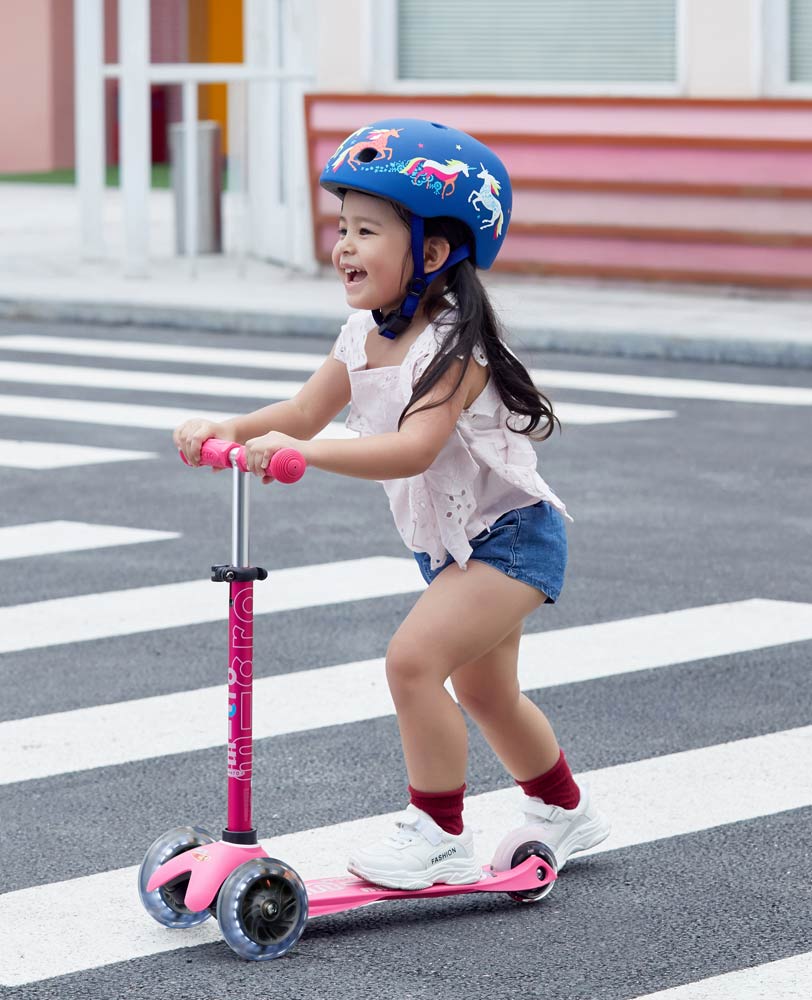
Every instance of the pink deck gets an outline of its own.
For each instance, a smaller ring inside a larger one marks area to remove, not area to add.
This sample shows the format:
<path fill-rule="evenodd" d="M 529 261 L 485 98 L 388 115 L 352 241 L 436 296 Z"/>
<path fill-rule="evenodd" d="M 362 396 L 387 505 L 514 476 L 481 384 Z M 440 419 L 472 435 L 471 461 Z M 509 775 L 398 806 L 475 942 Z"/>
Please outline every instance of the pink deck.
<path fill-rule="evenodd" d="M 489 866 L 483 868 L 482 877 L 478 883 L 462 885 L 437 884 L 422 890 L 397 890 L 380 887 L 351 876 L 311 880 L 306 882 L 310 918 L 341 912 L 378 902 L 402 899 L 435 898 L 474 892 L 526 892 L 546 887 L 556 880 L 555 872 L 547 863 L 537 857 L 531 857 L 515 868 L 502 872 L 496 872 Z"/>
<path fill-rule="evenodd" d="M 812 101 L 686 101 L 667 99 L 578 99 L 371 95 L 311 95 L 307 101 L 310 160 L 314 178 L 341 138 L 365 122 L 384 117 L 424 117 L 447 122 L 482 136 L 506 162 L 514 183 L 514 230 L 509 234 L 496 266 L 508 270 L 613 275 L 812 287 Z M 336 199 L 316 187 L 314 192 L 316 243 L 320 259 L 327 261 L 335 237 Z M 550 227 L 566 227 L 566 233 L 550 233 Z"/>

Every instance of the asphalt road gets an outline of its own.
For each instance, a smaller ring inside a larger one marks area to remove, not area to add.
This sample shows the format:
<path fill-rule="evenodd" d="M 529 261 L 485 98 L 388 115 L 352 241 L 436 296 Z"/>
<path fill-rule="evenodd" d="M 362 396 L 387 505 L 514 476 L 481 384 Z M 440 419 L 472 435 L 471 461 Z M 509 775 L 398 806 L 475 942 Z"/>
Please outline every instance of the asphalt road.
<path fill-rule="evenodd" d="M 572 511 L 569 578 L 560 602 L 529 617 L 526 634 L 570 630 L 576 639 L 586 627 L 731 603 L 739 609 L 728 623 L 672 635 L 668 618 L 654 620 L 665 647 L 674 640 L 674 661 L 629 666 L 626 634 L 591 651 L 606 667 L 581 680 L 535 687 L 530 694 L 549 714 L 576 773 L 593 772 L 594 787 L 642 789 L 653 764 L 663 767 L 655 795 L 625 793 L 616 806 L 617 826 L 631 835 L 567 866 L 550 897 L 531 907 L 487 894 L 381 905 L 313 921 L 289 956 L 272 963 L 245 963 L 216 938 L 187 948 L 181 932 L 150 928 L 156 947 L 109 961 L 106 935 L 142 940 L 146 922 L 134 882 L 114 921 L 97 928 L 92 910 L 112 889 L 86 877 L 138 865 L 151 841 L 166 828 L 188 821 L 219 831 L 224 822 L 224 751 L 217 745 L 149 756 L 150 702 L 130 718 L 148 750 L 139 759 L 76 770 L 59 762 L 59 744 L 43 776 L 22 781 L 6 766 L 0 788 L 0 998 L 134 997 L 502 998 L 625 1000 L 810 953 L 812 826 L 810 638 L 788 641 L 797 622 L 809 621 L 812 586 L 812 457 L 809 406 L 572 388 L 548 391 L 555 402 L 669 411 L 672 417 L 600 423 L 570 422 L 540 449 L 542 473 Z M 55 417 L 57 399 L 234 412 L 247 408 L 244 398 L 94 387 L 24 377 L 4 363 L 175 373 L 180 386 L 186 374 L 302 381 L 304 372 L 195 363 L 196 347 L 326 353 L 327 341 L 150 330 L 0 322 L 0 401 L 23 396 L 41 400 L 38 416 L 3 416 L 1 439 L 50 444 L 34 468 L 21 468 L 0 449 L 0 610 L 34 604 L 36 627 L 16 638 L 12 612 L 1 662 L 0 747 L 5 725 L 22 752 L 68 720 L 90 745 L 99 738 L 80 710 L 202 690 L 224 679 L 226 635 L 221 620 L 119 634 L 113 622 L 100 637 L 65 642 L 52 616 L 81 605 L 44 603 L 207 578 L 210 565 L 230 558 L 230 475 L 185 469 L 175 457 L 168 429 Z M 397 810 L 404 804 L 405 782 L 393 714 L 284 731 L 289 705 L 273 703 L 281 733 L 257 741 L 255 753 L 255 819 L 263 838 L 335 826 Z M 272 571 L 376 557 L 407 558 L 379 485 L 311 471 L 296 487 L 253 488 L 252 557 Z M 256 617 L 255 668 L 258 679 L 313 672 L 305 705 L 320 706 L 320 668 L 377 658 L 415 599 L 415 590 L 358 600 L 332 599 Z M 525 353 L 517 348 L 532 368 L 734 384 L 812 387 L 811 371 Z M 3 555 L 3 529 L 57 521 L 176 533 L 164 540 L 28 555 Z M 182 345 L 188 362 L 117 359 L 14 347 L 20 335 Z M 508 788 L 511 782 L 473 729 L 468 787 L 473 796 Z M 142 452 L 154 457 L 51 468 L 50 456 L 67 444 Z M 782 604 L 789 625 L 722 655 L 715 644 L 769 618 L 769 607 L 752 600 Z M 726 795 L 716 752 L 732 754 L 732 818 L 719 820 L 710 805 Z M 778 999 L 812 994 L 808 962 L 794 994 L 785 990 L 730 994 Z M 676 817 L 645 834 L 651 813 Z M 699 984 L 693 998 L 717 996 Z M 801 776 L 783 780 L 794 760 Z M 779 785 L 787 798 L 764 794 Z"/>

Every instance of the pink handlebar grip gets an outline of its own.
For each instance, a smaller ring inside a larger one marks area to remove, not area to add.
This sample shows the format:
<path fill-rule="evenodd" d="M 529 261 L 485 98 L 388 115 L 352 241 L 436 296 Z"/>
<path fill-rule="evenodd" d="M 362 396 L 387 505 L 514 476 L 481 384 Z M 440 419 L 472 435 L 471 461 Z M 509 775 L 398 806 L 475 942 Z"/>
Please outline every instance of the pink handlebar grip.
<path fill-rule="evenodd" d="M 210 437 L 202 444 L 199 464 L 221 469 L 231 468 L 229 456 L 233 450 L 237 449 L 237 467 L 243 472 L 247 472 L 244 447 L 235 443 Z M 282 448 L 272 456 L 268 469 L 268 474 L 281 483 L 288 484 L 298 481 L 303 475 L 306 468 L 306 461 L 299 452 L 291 448 Z M 189 464 L 181 451 L 180 456 L 185 464 Z"/>
<path fill-rule="evenodd" d="M 269 474 L 280 483 L 287 484 L 297 482 L 304 474 L 306 467 L 306 462 L 303 456 L 293 448 L 283 448 L 276 452 L 271 458 L 268 469 Z"/>

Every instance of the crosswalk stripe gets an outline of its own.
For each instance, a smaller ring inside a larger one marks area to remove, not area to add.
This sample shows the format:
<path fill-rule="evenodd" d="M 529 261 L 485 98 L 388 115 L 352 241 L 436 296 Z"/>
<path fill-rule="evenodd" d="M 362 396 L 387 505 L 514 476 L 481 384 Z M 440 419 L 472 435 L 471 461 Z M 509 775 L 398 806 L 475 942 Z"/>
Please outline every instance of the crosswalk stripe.
<path fill-rule="evenodd" d="M 636 998 L 636 1000 L 808 1000 L 812 991 L 812 951 L 796 956 L 722 974 Z"/>
<path fill-rule="evenodd" d="M 186 364 L 205 364 L 229 367 L 264 368 L 285 371 L 314 372 L 327 354 L 307 354 L 282 351 L 262 351 L 228 348 L 146 343 L 135 341 L 102 341 L 78 338 L 18 335 L 0 338 L 0 350 L 23 351 L 146 361 L 165 361 Z M 812 406 L 812 389 L 801 386 L 749 385 L 736 382 L 719 382 L 706 379 L 660 378 L 644 375 L 627 375 L 542 368 L 531 370 L 531 375 L 538 384 L 545 387 L 681 399 L 709 399 L 726 402 L 769 403 L 793 406 Z"/>
<path fill-rule="evenodd" d="M 158 372 L 11 362 L 0 362 L 0 382 L 12 382 L 106 389 L 128 390 L 182 394 L 241 397 L 256 400 L 290 398 L 298 392 L 303 383 L 283 380 L 263 380 L 251 378 L 231 378 L 198 374 Z"/>
<path fill-rule="evenodd" d="M 0 466 L 42 471 L 106 463 L 153 459 L 157 457 L 157 453 L 140 451 L 116 449 L 52 442 L 29 441 L 4 439 L 0 441 Z"/>
<path fill-rule="evenodd" d="M 59 520 L 24 524 L 0 528 L 0 560 L 11 559 L 157 541 L 180 537 L 179 533 Z"/>
<path fill-rule="evenodd" d="M 812 388 L 807 387 L 766 385 L 673 378 L 545 369 L 532 369 L 529 374 L 537 383 L 547 389 L 559 388 L 628 395 L 640 395 L 664 398 L 698 399 L 714 401 L 799 406 L 812 406 Z"/>
<path fill-rule="evenodd" d="M 124 426 L 154 429 L 171 429 L 194 415 L 221 422 L 234 414 L 207 410 L 81 400 L 10 395 L 0 395 L 0 415 L 39 419 L 98 424 L 106 426 Z M 674 411 L 595 406 L 571 403 L 558 403 L 554 409 L 562 422 L 583 425 L 675 417 Z M 348 430 L 342 423 L 332 423 L 317 436 L 321 438 L 354 438 L 358 435 Z"/>
<path fill-rule="evenodd" d="M 314 372 L 325 359 L 327 351 L 310 353 L 280 352 L 239 348 L 216 348 L 187 344 L 179 345 L 148 342 L 70 338 L 39 335 L 13 335 L 0 338 L 0 350 L 135 360 L 232 367 L 261 368 L 303 372 Z"/>
<path fill-rule="evenodd" d="M 530 690 L 577 682 L 812 639 L 812 604 L 758 600 L 748 600 L 527 635 L 521 639 L 519 667 L 521 689 Z M 35 779 L 67 772 L 102 767 L 218 746 L 223 742 L 224 686 L 214 686 L 0 723 L 0 784 Z M 393 708 L 385 680 L 383 659 L 371 659 L 263 678 L 254 682 L 254 735 L 256 739 L 362 721 L 392 714 Z M 316 701 L 309 696 L 314 689 L 320 693 Z M 139 722 L 149 718 L 148 728 Z"/>
<path fill-rule="evenodd" d="M 601 769 L 580 775 L 613 822 L 611 838 L 590 853 L 617 850 L 812 805 L 812 785 L 807 768 L 812 750 L 812 727 L 805 727 Z M 154 922 L 141 909 L 136 890 L 137 867 L 128 867 L 60 882 L 34 886 L 0 896 L 0 923 L 4 928 L 4 956 L 0 973 L 0 985 L 15 986 L 221 939 L 214 920 L 192 929 L 172 932 Z M 391 827 L 392 813 L 279 836 L 261 841 L 269 856 L 281 858 L 308 879 L 340 874 L 349 849 L 361 839 L 371 839 Z M 517 824 L 521 792 L 512 787 L 467 798 L 465 818 L 475 832 L 478 857 L 487 862 L 504 831 Z M 43 946 L 40 928 L 48 927 L 47 947 Z M 301 947 L 306 949 L 306 932 Z"/>
<path fill-rule="evenodd" d="M 234 413 L 195 408 L 156 406 L 34 396 L 0 395 L 0 415 L 25 418 L 113 426 L 135 427 L 148 429 L 171 430 L 190 417 L 201 417 L 215 421 L 224 421 Z M 348 430 L 343 424 L 333 422 L 317 436 L 322 437 L 354 438 L 358 435 Z"/>
<path fill-rule="evenodd" d="M 60 598 L 0 608 L 0 653 L 11 652 L 217 621 L 227 618 L 227 593 L 224 586 L 214 586 L 208 579 Z M 422 590 L 425 585 L 414 560 L 409 558 L 373 557 L 275 570 L 254 590 L 254 612 L 259 615 L 282 611 L 382 597 Z M 42 622 L 48 622 L 48 629 L 42 629 Z"/>
<path fill-rule="evenodd" d="M 269 369 L 309 372 L 315 371 L 324 359 L 324 354 L 156 344 L 139 342 L 99 341 L 90 339 L 19 335 L 0 338 L 0 349 L 138 360 L 146 360 L 239 367 L 263 367 Z M 612 393 L 654 396 L 794 405 L 812 405 L 812 389 L 804 387 L 741 384 L 707 380 L 669 378 L 546 369 L 532 369 L 531 374 L 540 386 Z"/>

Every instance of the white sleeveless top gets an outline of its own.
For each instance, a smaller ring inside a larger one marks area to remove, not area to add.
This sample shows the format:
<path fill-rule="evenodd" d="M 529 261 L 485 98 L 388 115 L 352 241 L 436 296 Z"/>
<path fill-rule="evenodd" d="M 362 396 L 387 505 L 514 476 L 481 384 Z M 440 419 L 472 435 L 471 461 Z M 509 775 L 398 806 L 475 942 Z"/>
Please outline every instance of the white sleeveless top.
<path fill-rule="evenodd" d="M 506 422 L 511 415 L 490 379 L 471 407 L 462 411 L 455 428 L 431 466 L 424 473 L 408 478 L 382 481 L 398 531 L 409 549 L 430 554 L 432 568 L 440 567 L 449 553 L 463 570 L 472 551 L 469 540 L 488 528 L 506 512 L 545 500 L 571 521 L 563 503 L 536 472 L 537 457 L 529 437 L 510 430 Z M 412 395 L 412 388 L 438 350 L 440 339 L 435 323 L 430 323 L 413 342 L 400 366 L 367 369 L 365 346 L 367 334 L 377 326 L 369 311 L 351 314 L 336 342 L 334 357 L 347 365 L 351 386 L 351 405 L 345 426 L 363 436 L 397 431 L 398 419 Z M 485 367 L 488 360 L 480 347 L 473 352 L 476 362 Z"/>

